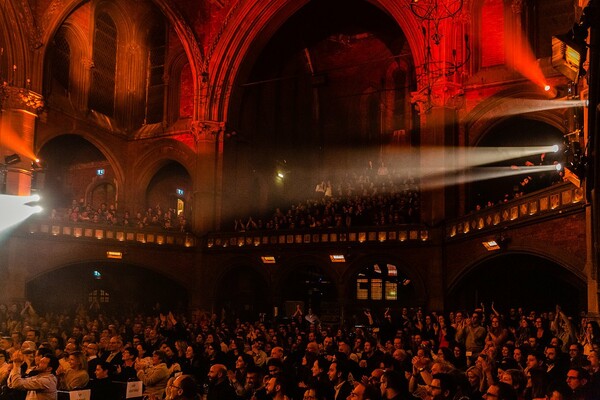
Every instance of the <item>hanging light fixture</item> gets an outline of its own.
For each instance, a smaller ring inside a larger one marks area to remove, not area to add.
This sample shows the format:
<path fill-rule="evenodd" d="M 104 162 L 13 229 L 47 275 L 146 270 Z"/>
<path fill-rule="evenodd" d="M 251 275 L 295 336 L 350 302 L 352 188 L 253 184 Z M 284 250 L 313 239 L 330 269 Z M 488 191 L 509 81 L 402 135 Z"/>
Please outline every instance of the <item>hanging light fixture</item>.
<path fill-rule="evenodd" d="M 423 64 L 417 66 L 417 83 L 420 90 L 413 94 L 413 102 L 420 104 L 421 110 L 426 112 L 434 106 L 447 105 L 459 106 L 458 98 L 462 96 L 462 89 L 455 76 L 460 69 L 470 60 L 470 50 L 468 40 L 468 35 L 464 35 L 464 51 L 461 55 L 452 44 L 443 46 L 442 43 L 446 40 L 447 32 L 453 21 L 462 11 L 464 0 L 408 0 L 408 6 L 412 14 L 420 21 L 425 55 Z M 445 51 L 446 48 L 451 48 L 450 52 Z"/>

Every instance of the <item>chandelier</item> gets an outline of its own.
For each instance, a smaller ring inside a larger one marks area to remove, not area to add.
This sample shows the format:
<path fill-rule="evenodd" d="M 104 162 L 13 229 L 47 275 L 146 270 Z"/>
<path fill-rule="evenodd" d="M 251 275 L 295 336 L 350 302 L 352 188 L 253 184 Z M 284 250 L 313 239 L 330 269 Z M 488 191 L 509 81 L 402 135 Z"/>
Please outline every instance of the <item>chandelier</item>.
<path fill-rule="evenodd" d="M 425 113 L 435 106 L 445 106 L 460 107 L 462 103 L 462 87 L 456 73 L 470 60 L 470 50 L 468 40 L 468 35 L 464 34 L 464 51 L 458 51 L 455 44 L 463 45 L 462 38 L 460 42 L 456 43 L 454 35 L 454 29 L 455 18 L 459 16 L 463 8 L 463 0 L 409 0 L 408 6 L 412 14 L 420 21 L 424 48 L 424 60 L 422 65 L 416 66 L 418 92 L 413 93 L 413 102 L 418 103 Z"/>

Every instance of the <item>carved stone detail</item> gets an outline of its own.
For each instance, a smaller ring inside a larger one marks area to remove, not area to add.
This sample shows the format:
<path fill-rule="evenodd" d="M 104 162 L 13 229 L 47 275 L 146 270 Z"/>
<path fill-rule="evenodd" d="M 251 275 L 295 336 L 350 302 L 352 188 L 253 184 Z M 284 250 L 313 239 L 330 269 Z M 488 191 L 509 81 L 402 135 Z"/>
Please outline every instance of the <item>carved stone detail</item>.
<path fill-rule="evenodd" d="M 0 104 L 4 108 L 25 110 L 39 115 L 44 110 L 45 104 L 43 96 L 33 91 L 27 89 L 19 88 L 5 84 L 0 89 Z"/>
<path fill-rule="evenodd" d="M 196 142 L 203 140 L 217 139 L 219 134 L 224 131 L 224 123 L 217 121 L 193 121 L 191 127 L 191 132 L 193 135 Z"/>

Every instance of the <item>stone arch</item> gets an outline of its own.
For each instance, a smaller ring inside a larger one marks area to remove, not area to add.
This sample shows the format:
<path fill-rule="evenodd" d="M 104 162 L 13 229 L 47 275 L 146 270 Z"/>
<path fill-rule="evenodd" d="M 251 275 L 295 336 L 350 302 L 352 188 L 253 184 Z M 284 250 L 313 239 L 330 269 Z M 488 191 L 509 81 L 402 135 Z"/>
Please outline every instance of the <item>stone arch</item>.
<path fill-rule="evenodd" d="M 585 309 L 587 293 L 586 288 L 586 279 L 582 272 L 571 265 L 538 251 L 521 249 L 483 256 L 473 261 L 461 269 L 459 273 L 448 282 L 447 297 L 450 308 L 463 307 L 476 307 L 483 300 L 486 304 L 493 300 L 499 308 L 503 306 L 519 306 L 525 304 L 524 299 L 527 298 L 532 307 L 546 307 L 543 311 L 550 310 L 557 304 L 574 311 Z M 475 273 L 482 268 L 486 268 L 485 274 L 489 283 L 480 278 L 478 285 Z M 536 272 L 545 274 L 536 281 L 530 277 L 527 281 L 527 275 Z M 469 304 L 465 301 L 467 297 L 479 299 Z M 495 290 L 489 287 L 495 287 L 496 292 L 482 293 L 486 290 Z M 545 296 L 540 303 L 536 297 L 544 296 L 545 292 Z M 460 298 L 460 293 L 467 293 L 464 298 Z M 471 290 L 466 289 L 467 284 L 471 284 Z M 502 296 L 498 295 L 498 290 L 502 290 Z M 524 287 L 532 291 L 527 293 Z M 514 304 L 521 300 L 523 304 Z M 510 287 L 503 287 L 512 283 Z"/>
<path fill-rule="evenodd" d="M 116 178 L 110 181 L 98 179 L 95 177 L 90 183 L 87 187 L 85 193 L 85 198 L 90 201 L 86 202 L 94 207 L 95 205 L 93 201 L 94 197 L 94 193 L 96 189 L 103 185 L 108 185 L 113 187 L 115 192 L 115 199 L 119 199 L 119 187 Z"/>
<path fill-rule="evenodd" d="M 175 30 L 189 60 L 194 78 L 195 92 L 197 92 L 200 85 L 199 80 L 200 72 L 204 70 L 204 56 L 193 31 L 179 11 L 170 0 L 152 0 L 155 5 L 161 10 Z M 89 0 L 54 0 L 48 7 L 46 12 L 43 16 L 41 25 L 43 29 L 40 40 L 41 43 L 48 43 L 56 31 L 74 10 Z M 32 82 L 40 86 L 43 78 L 43 70 L 39 68 L 34 74 Z M 39 53 L 40 59 L 45 59 L 45 49 Z"/>
<path fill-rule="evenodd" d="M 39 84 L 40 81 L 34 79 L 30 70 L 32 49 L 38 49 L 40 46 L 38 41 L 37 32 L 30 7 L 28 2 L 17 2 L 9 1 L 0 5 L 0 34 L 5 39 L 0 42 L 5 46 L 4 51 L 4 56 L 7 60 L 7 66 L 12 67 L 14 64 L 18 68 L 12 72 L 11 76 L 4 76 L 8 82 L 14 81 L 14 86 L 19 86 L 24 85 L 26 79 L 30 79 L 33 84 Z"/>
<path fill-rule="evenodd" d="M 185 53 L 181 52 L 169 58 L 166 62 L 168 72 L 167 74 L 168 78 L 166 119 L 169 124 L 172 124 L 181 119 L 180 111 L 181 89 L 181 74 L 186 65 L 189 65 L 189 61 Z"/>
<path fill-rule="evenodd" d="M 209 60 L 208 83 L 206 90 L 206 101 L 200 115 L 202 119 L 217 121 L 227 121 L 232 89 L 235 85 L 230 84 L 237 80 L 244 65 L 252 57 L 251 52 L 257 48 L 262 48 L 283 23 L 304 6 L 308 4 L 308 0 L 302 0 L 291 2 L 283 0 L 270 0 L 257 2 L 238 2 L 239 6 L 231 13 L 226 25 L 214 47 L 208 55 Z M 383 10 L 397 23 L 404 33 L 415 61 L 414 65 L 420 65 L 424 57 L 424 50 L 422 44 L 422 36 L 418 22 L 412 13 L 408 12 L 404 6 L 395 0 L 373 0 L 369 2 Z M 252 24 L 244 23 L 244 21 L 256 21 Z"/>
<path fill-rule="evenodd" d="M 541 92 L 539 88 L 530 84 L 526 84 L 517 86 L 499 93 L 481 102 L 471 110 L 464 120 L 466 135 L 466 146 L 476 146 L 478 142 L 484 134 L 492 129 L 496 125 L 502 121 L 519 114 L 526 114 L 526 118 L 540 121 L 548 124 L 558 129 L 563 129 L 564 116 L 562 116 L 560 109 L 544 110 L 543 103 L 549 101 L 547 97 Z M 537 106 L 540 111 L 532 113 L 531 109 Z"/>
<path fill-rule="evenodd" d="M 103 260 L 92 259 L 57 265 L 52 265 L 35 275 L 28 277 L 25 283 L 25 291 L 28 299 L 32 300 L 37 310 L 46 307 L 57 309 L 74 308 L 82 304 L 87 304 L 87 295 L 91 290 L 98 289 L 107 290 L 115 307 L 122 310 L 138 306 L 148 310 L 157 302 L 172 310 L 186 306 L 188 299 L 189 282 L 182 281 L 175 274 L 167 275 L 164 270 L 157 270 L 145 266 L 132 263 Z M 94 271 L 99 271 L 101 279 L 94 275 Z M 68 296 L 61 296 L 60 293 L 68 293 Z M 152 292 L 152 296 L 147 295 Z"/>
<path fill-rule="evenodd" d="M 76 108 L 84 110 L 87 106 L 87 102 L 89 83 L 88 73 L 89 63 L 81 62 L 81 60 L 92 60 L 91 50 L 86 35 L 79 26 L 75 24 L 66 23 L 61 26 L 65 29 L 65 38 L 69 44 L 71 54 L 69 78 L 69 82 L 75 85 L 70 85 L 69 92 L 69 103 L 74 103 Z M 48 90 L 51 98 L 52 96 L 53 75 L 51 70 L 49 57 L 45 59 L 44 68 L 47 74 L 43 90 L 45 96 Z"/>
<path fill-rule="evenodd" d="M 83 131 L 64 132 L 64 131 L 45 137 L 45 141 L 36 142 L 36 154 L 38 154 L 43 148 L 45 146 L 53 140 L 65 136 L 73 135 L 82 138 L 94 146 L 102 153 L 114 170 L 117 184 L 121 188 L 124 181 L 124 171 L 120 161 L 120 157 L 112 151 L 112 146 L 91 133 Z"/>
<path fill-rule="evenodd" d="M 169 162 L 173 161 L 182 165 L 192 180 L 193 185 L 195 183 L 194 164 L 195 155 L 189 147 L 182 143 L 175 140 L 164 139 L 155 143 L 150 150 L 140 156 L 133 166 L 137 172 L 138 181 L 137 188 L 137 197 L 142 196 L 153 176 L 165 165 Z"/>

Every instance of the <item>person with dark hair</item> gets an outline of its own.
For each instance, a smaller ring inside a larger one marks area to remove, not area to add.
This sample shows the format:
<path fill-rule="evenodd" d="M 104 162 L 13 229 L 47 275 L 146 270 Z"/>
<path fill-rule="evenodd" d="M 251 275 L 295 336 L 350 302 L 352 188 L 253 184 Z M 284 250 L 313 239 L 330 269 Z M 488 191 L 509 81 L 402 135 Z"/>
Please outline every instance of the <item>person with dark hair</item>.
<path fill-rule="evenodd" d="M 117 392 L 116 387 L 109 378 L 109 373 L 112 367 L 111 364 L 105 361 L 101 361 L 96 364 L 96 368 L 94 373 L 95 379 L 91 380 L 89 387 L 91 391 L 91 400 L 104 400 L 117 398 Z"/>
<path fill-rule="evenodd" d="M 347 363 L 342 361 L 334 360 L 330 365 L 328 372 L 328 379 L 332 382 L 334 389 L 334 393 L 333 400 L 345 400 L 349 395 L 352 390 L 352 384 L 348 380 L 348 375 L 349 373 Z"/>
<path fill-rule="evenodd" d="M 189 375 L 179 375 L 171 381 L 166 390 L 166 400 L 192 400 L 196 399 L 197 393 L 197 386 L 195 381 L 193 377 Z"/>
<path fill-rule="evenodd" d="M 408 397 L 408 383 L 405 377 L 397 371 L 388 370 L 383 373 L 380 379 L 380 387 L 382 398 L 387 400 L 394 399 L 403 399 Z"/>
<path fill-rule="evenodd" d="M 431 382 L 428 386 L 428 393 L 432 400 L 438 400 L 453 399 L 457 391 L 457 387 L 451 375 L 447 373 L 437 373 L 433 375 Z"/>
<path fill-rule="evenodd" d="M 246 353 L 240 353 L 235 361 L 235 370 L 228 370 L 227 372 L 230 383 L 234 388 L 237 392 L 243 389 L 245 383 L 246 377 L 246 373 L 249 368 L 254 366 L 254 358 L 250 355 Z"/>
<path fill-rule="evenodd" d="M 267 395 L 271 397 L 274 400 L 289 400 L 289 398 L 286 394 L 286 389 L 282 379 L 277 377 L 273 377 L 269 379 L 266 385 L 266 389 Z"/>
<path fill-rule="evenodd" d="M 242 391 L 238 392 L 236 391 L 237 396 L 242 399 L 249 399 L 254 398 L 262 400 L 266 399 L 266 390 L 263 383 L 263 378 L 262 369 L 255 366 L 252 366 L 247 369 L 246 376 L 245 384 Z"/>
<path fill-rule="evenodd" d="M 135 368 L 135 360 L 138 355 L 138 351 L 133 347 L 126 347 L 122 352 L 122 359 L 123 361 L 121 365 L 117 366 L 116 371 L 116 375 L 113 376 L 113 380 L 118 381 L 122 381 L 137 380 L 137 374 Z"/>
<path fill-rule="evenodd" d="M 503 382 L 498 382 L 500 383 L 495 383 L 489 386 L 486 392 L 483 396 L 483 400 L 517 400 L 517 394 L 515 390 L 512 386 L 508 384 Z"/>
<path fill-rule="evenodd" d="M 24 361 L 23 357 L 20 351 L 15 351 L 12 356 L 13 366 L 7 381 L 9 388 L 28 391 L 27 398 L 39 400 L 55 400 L 57 396 L 57 379 L 55 373 L 59 365 L 57 358 L 52 355 L 45 355 L 40 361 L 37 367 L 38 372 L 35 376 L 24 378 L 21 375 L 21 365 Z"/>
<path fill-rule="evenodd" d="M 567 371 L 566 382 L 570 389 L 568 398 L 571 400 L 585 400 L 590 399 L 589 392 L 588 384 L 590 376 L 587 370 L 583 368 L 572 368 Z"/>
<path fill-rule="evenodd" d="M 330 362 L 323 356 L 318 356 L 314 362 L 311 369 L 312 375 L 308 380 L 308 387 L 315 388 L 318 393 L 323 396 L 330 399 L 334 391 L 332 382 L 328 379 L 328 371 L 330 366 Z"/>
<path fill-rule="evenodd" d="M 383 353 L 377 347 L 377 342 L 372 338 L 368 338 L 364 343 L 363 347 L 363 351 L 359 362 L 359 366 L 362 370 L 363 375 L 369 376 L 371 372 L 375 369 L 380 368 L 383 361 Z"/>

